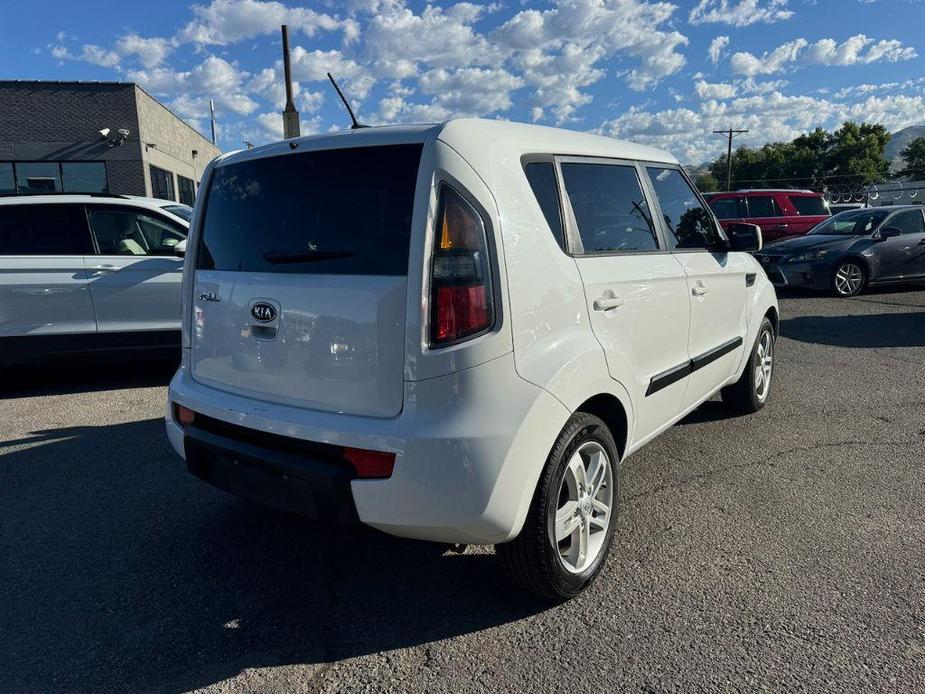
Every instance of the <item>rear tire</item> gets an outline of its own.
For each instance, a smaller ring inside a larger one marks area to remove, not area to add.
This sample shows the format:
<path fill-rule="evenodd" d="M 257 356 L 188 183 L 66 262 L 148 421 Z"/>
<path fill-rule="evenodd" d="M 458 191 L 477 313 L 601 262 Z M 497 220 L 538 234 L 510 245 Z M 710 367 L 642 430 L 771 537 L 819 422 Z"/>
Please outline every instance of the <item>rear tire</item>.
<path fill-rule="evenodd" d="M 771 394 L 776 337 L 773 325 L 768 318 L 764 316 L 746 368 L 740 379 L 734 384 L 721 390 L 722 399 L 727 408 L 737 414 L 752 414 L 764 407 Z"/>
<path fill-rule="evenodd" d="M 593 415 L 577 412 L 568 420 L 548 457 L 521 533 L 514 540 L 497 546 L 497 554 L 509 579 L 522 588 L 539 596 L 556 601 L 565 601 L 582 593 L 600 573 L 610 548 L 617 520 L 619 454 L 611 433 L 603 421 Z"/>

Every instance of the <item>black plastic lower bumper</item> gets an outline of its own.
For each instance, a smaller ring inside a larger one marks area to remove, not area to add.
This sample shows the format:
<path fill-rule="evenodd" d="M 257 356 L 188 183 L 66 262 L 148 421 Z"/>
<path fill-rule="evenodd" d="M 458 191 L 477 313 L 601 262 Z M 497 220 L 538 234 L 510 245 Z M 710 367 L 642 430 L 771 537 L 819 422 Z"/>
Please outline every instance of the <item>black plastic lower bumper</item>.
<path fill-rule="evenodd" d="M 291 513 L 339 525 L 351 525 L 359 522 L 350 487 L 355 471 L 343 461 L 302 452 L 294 444 L 292 452 L 281 450 L 285 437 L 274 437 L 279 440 L 271 447 L 251 443 L 203 429 L 194 425 L 185 428 L 184 445 L 188 470 L 191 474 L 224 491 Z"/>

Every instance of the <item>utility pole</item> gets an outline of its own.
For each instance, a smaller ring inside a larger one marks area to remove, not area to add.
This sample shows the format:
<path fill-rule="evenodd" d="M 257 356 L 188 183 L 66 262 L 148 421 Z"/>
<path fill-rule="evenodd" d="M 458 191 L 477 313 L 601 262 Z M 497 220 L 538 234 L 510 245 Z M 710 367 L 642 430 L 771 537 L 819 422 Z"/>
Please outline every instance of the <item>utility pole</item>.
<path fill-rule="evenodd" d="M 212 142 L 214 146 L 216 143 L 216 127 L 215 118 L 214 101 L 210 98 L 209 102 L 210 114 Z"/>
<path fill-rule="evenodd" d="M 727 159 L 727 168 L 726 191 L 731 191 L 731 165 L 732 143 L 734 135 L 748 133 L 748 130 L 735 130 L 731 128 L 727 130 L 714 130 L 712 134 L 720 134 L 728 136 Z"/>
<path fill-rule="evenodd" d="M 300 129 L 299 114 L 295 107 L 293 102 L 289 44 L 288 37 L 288 29 L 287 25 L 282 25 L 283 60 L 284 68 L 284 74 L 286 93 L 286 104 L 282 114 L 283 118 L 283 130 L 285 139 L 295 138 L 300 136 Z"/>

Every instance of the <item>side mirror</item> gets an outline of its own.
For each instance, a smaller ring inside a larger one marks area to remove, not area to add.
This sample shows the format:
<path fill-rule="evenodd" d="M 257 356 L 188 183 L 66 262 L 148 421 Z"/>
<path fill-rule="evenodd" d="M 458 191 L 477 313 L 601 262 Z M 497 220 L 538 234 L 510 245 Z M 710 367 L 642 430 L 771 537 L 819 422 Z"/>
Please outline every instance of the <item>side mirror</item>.
<path fill-rule="evenodd" d="M 896 237 L 902 235 L 902 231 L 895 227 L 887 227 L 879 231 L 877 238 L 880 240 L 884 240 L 890 238 Z"/>
<path fill-rule="evenodd" d="M 726 229 L 732 251 L 749 252 L 753 252 L 761 250 L 763 243 L 761 230 L 758 225 L 746 223 L 732 223 Z"/>
<path fill-rule="evenodd" d="M 174 254 L 179 257 L 184 257 L 187 249 L 187 240 L 183 239 L 176 244 L 173 249 Z"/>

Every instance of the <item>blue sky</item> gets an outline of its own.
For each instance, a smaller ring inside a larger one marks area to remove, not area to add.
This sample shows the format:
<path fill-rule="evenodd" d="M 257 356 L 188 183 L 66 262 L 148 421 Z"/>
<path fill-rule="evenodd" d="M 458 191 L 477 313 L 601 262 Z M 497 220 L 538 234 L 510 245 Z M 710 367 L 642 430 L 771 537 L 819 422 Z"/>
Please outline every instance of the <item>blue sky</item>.
<path fill-rule="evenodd" d="M 429 122 L 469 114 L 588 130 L 665 147 L 687 162 L 698 163 L 722 153 L 724 141 L 709 131 L 732 126 L 752 131 L 737 142 L 755 144 L 792 137 L 815 126 L 832 127 L 846 119 L 880 121 L 892 131 L 925 121 L 925 2 L 921 0 L 694 0 L 671 2 L 636 0 L 509 0 L 487 3 L 380 0 L 314 1 L 212 0 L 115 3 L 95 0 L 32 2 L 1 0 L 3 22 L 0 31 L 0 79 L 134 80 L 203 132 L 208 128 L 208 98 L 216 100 L 223 149 L 240 149 L 244 140 L 258 144 L 281 137 L 280 23 L 288 22 L 303 133 L 345 127 L 346 116 L 323 77 L 328 69 L 339 78 L 366 123 Z"/>

